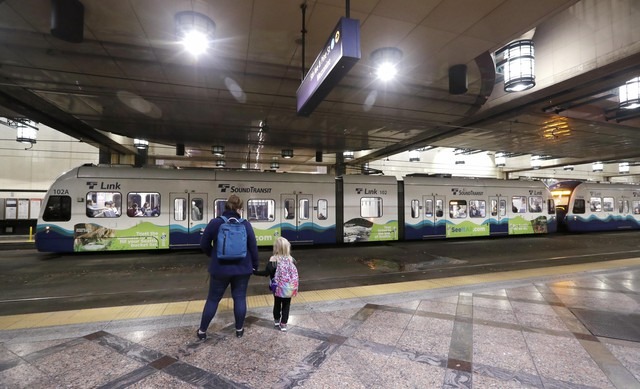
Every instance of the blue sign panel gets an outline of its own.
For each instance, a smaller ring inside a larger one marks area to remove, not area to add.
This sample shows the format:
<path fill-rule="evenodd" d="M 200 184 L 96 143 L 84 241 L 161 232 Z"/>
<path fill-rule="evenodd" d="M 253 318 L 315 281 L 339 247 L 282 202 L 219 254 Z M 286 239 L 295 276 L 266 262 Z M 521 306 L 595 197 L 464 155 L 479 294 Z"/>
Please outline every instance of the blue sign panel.
<path fill-rule="evenodd" d="M 297 114 L 303 116 L 309 116 L 328 94 L 337 83 L 342 79 L 361 57 L 360 46 L 359 20 L 342 17 L 338 23 L 329 39 L 309 70 L 297 91 Z"/>

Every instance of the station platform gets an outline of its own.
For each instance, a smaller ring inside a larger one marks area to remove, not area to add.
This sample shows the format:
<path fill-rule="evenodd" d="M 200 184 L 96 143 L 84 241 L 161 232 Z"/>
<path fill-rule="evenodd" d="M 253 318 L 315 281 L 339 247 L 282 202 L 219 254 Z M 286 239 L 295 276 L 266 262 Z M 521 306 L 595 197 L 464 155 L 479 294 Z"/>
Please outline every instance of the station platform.
<path fill-rule="evenodd" d="M 537 388 L 640 388 L 640 257 L 580 264 L 373 285 L 305 291 L 303 286 L 293 301 L 287 333 L 275 329 L 271 312 L 272 298 L 269 294 L 250 296 L 244 337 L 235 338 L 230 300 L 224 299 L 204 341 L 197 340 L 196 333 L 204 300 L 0 316 L 0 388 L 193 388 Z"/>

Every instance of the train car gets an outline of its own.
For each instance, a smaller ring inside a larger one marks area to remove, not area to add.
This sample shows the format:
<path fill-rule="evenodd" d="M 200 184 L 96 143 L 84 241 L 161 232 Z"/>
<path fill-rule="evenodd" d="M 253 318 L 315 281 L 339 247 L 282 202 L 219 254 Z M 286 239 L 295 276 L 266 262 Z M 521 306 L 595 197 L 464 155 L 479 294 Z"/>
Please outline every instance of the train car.
<path fill-rule="evenodd" d="M 341 199 L 343 203 L 341 208 L 340 216 L 343 224 L 342 243 L 393 241 L 399 239 L 398 200 L 398 184 L 395 177 L 387 176 L 353 175 L 343 175 L 339 182 L 341 186 L 336 197 Z"/>
<path fill-rule="evenodd" d="M 555 199 L 558 212 L 559 228 L 573 232 L 604 231 L 633 229 L 640 229 L 640 186 L 631 184 L 620 184 L 598 183 L 575 181 L 563 181 L 550 186 L 551 192 Z"/>
<path fill-rule="evenodd" d="M 57 179 L 46 194 L 38 221 L 35 238 L 37 250 L 48 252 L 65 252 L 197 248 L 203 231 L 209 220 L 222 214 L 228 195 L 237 194 L 244 200 L 243 216 L 252 222 L 259 246 L 271 246 L 276 236 L 283 236 L 294 244 L 328 244 L 546 233 L 556 231 L 555 207 L 550 193 L 542 182 L 424 177 L 406 177 L 401 182 L 390 176 L 348 175 L 337 177 L 325 175 L 197 169 L 136 168 L 129 166 L 103 166 L 85 165 L 66 172 Z"/>
<path fill-rule="evenodd" d="M 46 194 L 36 229 L 36 246 L 39 251 L 56 252 L 191 248 L 199 247 L 201 233 L 210 219 L 221 214 L 228 196 L 236 192 L 245 202 L 243 216 L 252 222 L 259 245 L 271 245 L 274 237 L 282 235 L 294 243 L 336 243 L 335 178 L 323 175 L 215 171 L 210 169 L 187 169 L 133 168 L 129 166 L 97 166 L 89 165 L 73 169 L 58 178 Z"/>
<path fill-rule="evenodd" d="M 554 201 L 548 188 L 541 181 L 528 181 L 485 179 L 442 178 L 434 177 L 406 176 L 404 180 L 404 240 L 511 235 L 547 233 L 556 231 L 556 219 Z"/>

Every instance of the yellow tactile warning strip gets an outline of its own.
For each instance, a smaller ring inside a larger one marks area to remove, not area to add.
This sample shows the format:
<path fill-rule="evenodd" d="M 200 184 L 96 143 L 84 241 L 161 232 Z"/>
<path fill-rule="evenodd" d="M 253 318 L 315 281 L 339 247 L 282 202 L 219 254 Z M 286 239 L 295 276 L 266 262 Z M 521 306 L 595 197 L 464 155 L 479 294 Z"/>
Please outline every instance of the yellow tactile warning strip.
<path fill-rule="evenodd" d="M 465 276 L 384 284 L 310 291 L 302 291 L 293 300 L 293 304 L 297 304 L 358 298 L 454 287 L 469 286 L 492 282 L 524 280 L 531 278 L 556 277 L 590 271 L 619 269 L 629 267 L 640 266 L 640 257 L 628 259 L 522 270 L 490 273 Z M 191 301 L 88 309 L 15 315 L 0 316 L 0 330 L 9 330 L 111 321 L 201 313 L 203 308 L 204 300 Z M 248 309 L 270 307 L 272 303 L 272 295 L 266 294 L 247 297 Z M 233 300 L 226 298 L 220 302 L 219 311 L 231 310 Z"/>

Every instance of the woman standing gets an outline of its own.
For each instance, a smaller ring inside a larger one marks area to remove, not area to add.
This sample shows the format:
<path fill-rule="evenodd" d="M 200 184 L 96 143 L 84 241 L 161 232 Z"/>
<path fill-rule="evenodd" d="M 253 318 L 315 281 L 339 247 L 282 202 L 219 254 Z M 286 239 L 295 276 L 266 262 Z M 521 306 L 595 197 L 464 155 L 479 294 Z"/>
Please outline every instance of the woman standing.
<path fill-rule="evenodd" d="M 247 310 L 246 295 L 249 279 L 253 271 L 258 268 L 259 261 L 256 237 L 250 223 L 246 220 L 242 219 L 239 213 L 243 206 L 242 200 L 236 195 L 231 195 L 226 202 L 223 216 L 228 219 L 235 218 L 243 224 L 246 230 L 247 249 L 245 257 L 235 260 L 226 259 L 222 260 L 218 258 L 217 251 L 214 245 L 216 241 L 220 227 L 226 221 L 220 217 L 212 219 L 204 230 L 200 245 L 204 253 L 211 258 L 208 269 L 210 276 L 208 296 L 204 307 L 200 326 L 197 332 L 198 338 L 202 340 L 207 338 L 206 332 L 216 313 L 220 301 L 229 285 L 231 285 L 231 294 L 233 298 L 236 336 L 242 338 L 244 331 L 243 326 Z"/>

